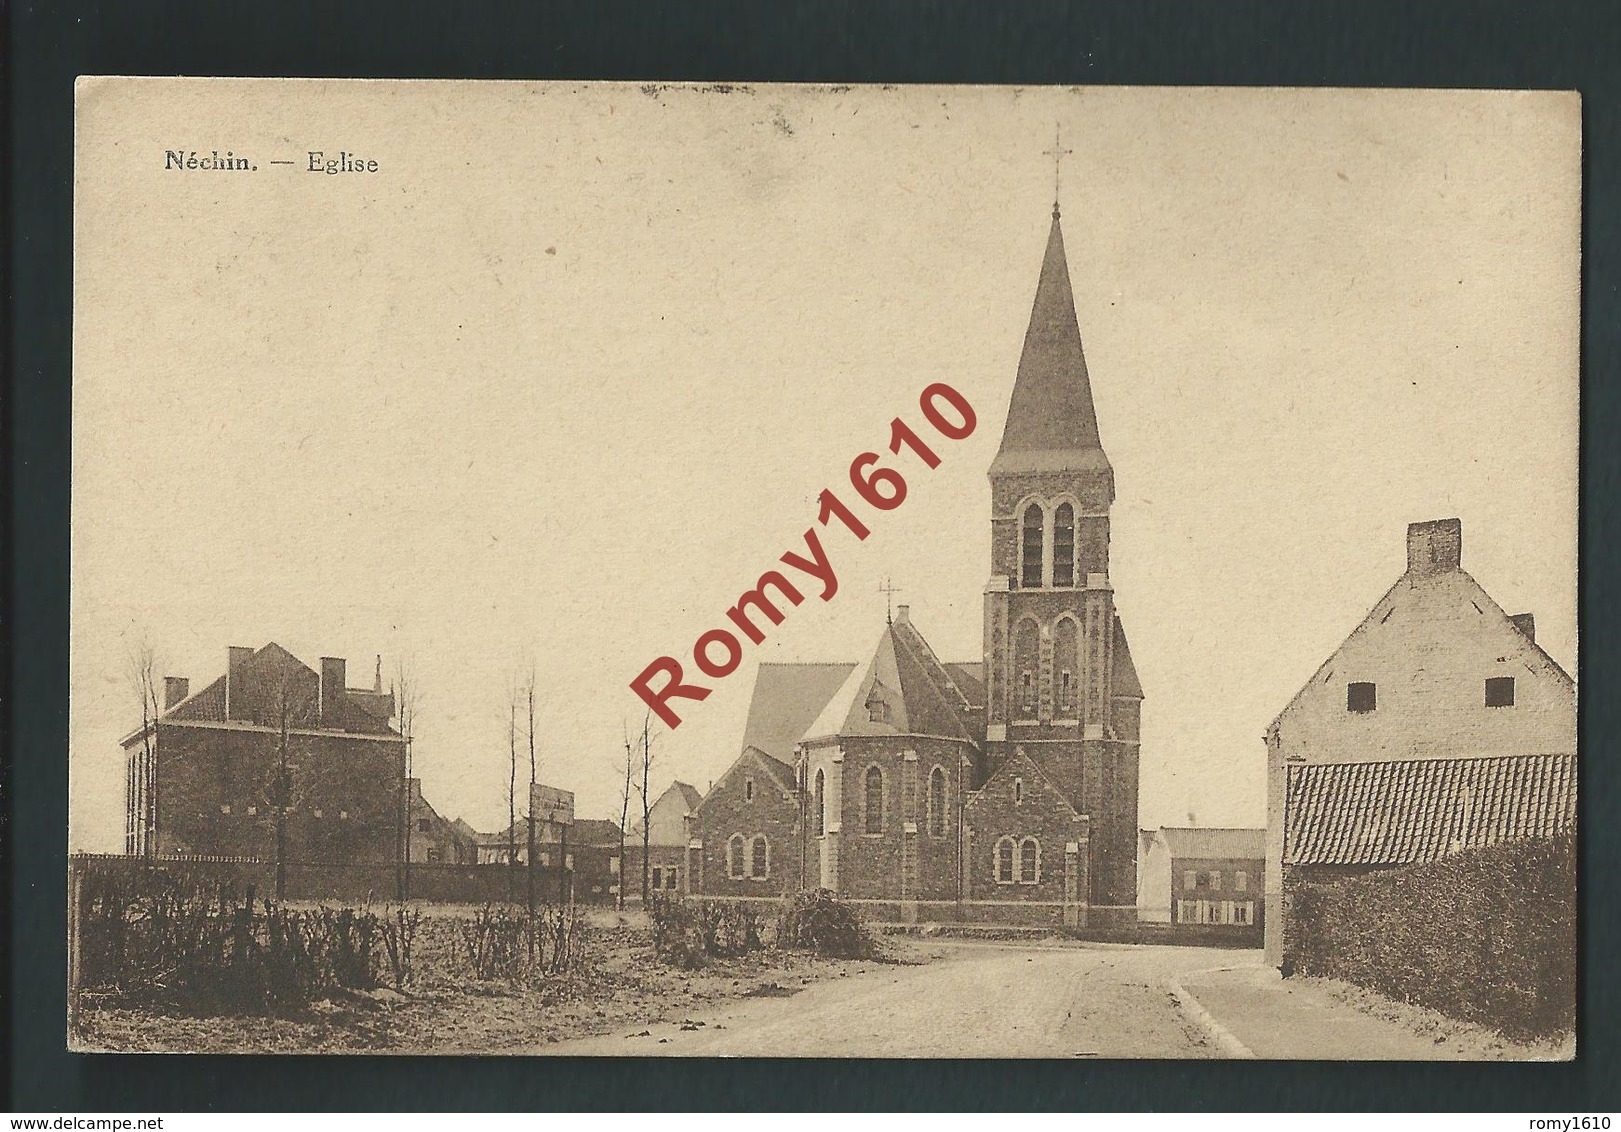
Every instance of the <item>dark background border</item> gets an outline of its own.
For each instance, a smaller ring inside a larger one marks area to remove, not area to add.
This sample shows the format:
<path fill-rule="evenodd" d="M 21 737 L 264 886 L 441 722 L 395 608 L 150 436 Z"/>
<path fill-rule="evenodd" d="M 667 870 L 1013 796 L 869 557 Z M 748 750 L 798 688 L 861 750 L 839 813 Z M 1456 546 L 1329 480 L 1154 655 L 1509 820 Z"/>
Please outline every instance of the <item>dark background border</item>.
<path fill-rule="evenodd" d="M 11 1109 L 27 1111 L 656 1108 L 753 1109 L 1348 1109 L 1541 1111 L 1551 1115 L 1614 1108 L 1617 794 L 1610 748 L 1616 732 L 1616 593 L 1606 584 L 1616 543 L 1618 280 L 1618 88 L 1621 84 L 1621 4 L 1314 0 L 1103 3 L 880 2 L 544 3 L 433 0 L 11 4 L 7 9 L 8 383 L 0 414 L 11 541 L 3 559 L 6 688 L 0 713 L 7 740 L 0 776 L 0 847 L 15 864 L 7 871 Z M 1581 649 L 1583 784 L 1583 1010 L 1578 1061 L 1563 1065 L 1371 1065 L 1159 1062 L 791 1063 L 462 1059 L 71 1056 L 63 1051 L 70 429 L 72 82 L 78 73 L 1066 84 L 1197 84 L 1581 89 L 1585 139 Z"/>

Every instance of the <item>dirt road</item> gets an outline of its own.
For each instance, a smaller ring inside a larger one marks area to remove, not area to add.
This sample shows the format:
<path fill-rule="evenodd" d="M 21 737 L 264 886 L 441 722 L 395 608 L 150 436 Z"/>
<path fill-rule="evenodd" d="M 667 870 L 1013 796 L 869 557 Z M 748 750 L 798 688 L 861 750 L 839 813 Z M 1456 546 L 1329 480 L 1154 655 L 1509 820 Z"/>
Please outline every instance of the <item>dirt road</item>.
<path fill-rule="evenodd" d="M 1223 1051 L 1178 1006 L 1167 985 L 1177 977 L 1212 966 L 1258 964 L 1259 952 L 1170 947 L 1087 947 L 953 942 L 937 946 L 940 957 L 923 965 L 872 964 L 852 974 L 803 987 L 784 986 L 781 995 L 730 1001 L 681 1022 L 652 1025 L 632 1032 L 548 1045 L 535 1051 L 556 1055 L 1131 1058 L 1220 1057 Z"/>

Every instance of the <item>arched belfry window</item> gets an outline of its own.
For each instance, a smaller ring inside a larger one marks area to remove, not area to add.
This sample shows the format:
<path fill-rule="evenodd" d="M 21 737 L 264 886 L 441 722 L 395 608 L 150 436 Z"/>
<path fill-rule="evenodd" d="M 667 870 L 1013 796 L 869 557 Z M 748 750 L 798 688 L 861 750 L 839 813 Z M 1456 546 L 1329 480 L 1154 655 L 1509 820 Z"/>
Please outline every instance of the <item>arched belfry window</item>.
<path fill-rule="evenodd" d="M 1067 587 L 1075 585 L 1075 539 L 1074 508 L 1066 503 L 1059 506 L 1055 514 L 1053 541 L 1054 568 L 1053 585 L 1061 587 Z"/>
<path fill-rule="evenodd" d="M 1020 585 L 1026 588 L 1038 588 L 1042 585 L 1044 548 L 1043 513 L 1039 505 L 1033 503 L 1025 509 L 1022 521 L 1021 550 L 1021 570 Z"/>
<path fill-rule="evenodd" d="M 864 780 L 864 832 L 870 834 L 882 834 L 884 827 L 884 787 L 882 770 L 875 764 L 867 769 Z"/>
<path fill-rule="evenodd" d="M 928 797 L 928 830 L 931 836 L 940 837 L 946 835 L 947 825 L 946 803 L 947 799 L 947 781 L 944 769 L 936 765 L 930 775 Z"/>
<path fill-rule="evenodd" d="M 818 837 L 825 834 L 826 827 L 825 818 L 825 781 L 824 772 L 819 769 L 816 773 L 814 791 L 815 832 Z"/>
<path fill-rule="evenodd" d="M 1022 621 L 1016 628 L 1014 640 L 1013 705 L 1015 718 L 1027 719 L 1036 717 L 1039 696 L 1038 679 L 1039 654 L 1037 625 L 1030 621 Z"/>

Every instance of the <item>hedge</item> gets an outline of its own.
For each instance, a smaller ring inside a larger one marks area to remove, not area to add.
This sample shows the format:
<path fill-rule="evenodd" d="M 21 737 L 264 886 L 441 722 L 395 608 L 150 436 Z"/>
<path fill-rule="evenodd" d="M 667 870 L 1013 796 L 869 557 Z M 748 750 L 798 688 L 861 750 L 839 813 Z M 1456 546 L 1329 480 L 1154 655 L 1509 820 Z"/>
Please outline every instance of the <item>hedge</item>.
<path fill-rule="evenodd" d="M 1554 840 L 1516 842 L 1461 852 L 1441 860 L 1332 882 L 1313 880 L 1301 869 L 1286 874 L 1286 960 L 1299 973 L 1338 978 L 1387 996 L 1435 1009 L 1455 1018 L 1485 1024 L 1513 1037 L 1537 1037 L 1570 1031 L 1574 1025 L 1576 993 L 1576 850 L 1573 836 Z"/>

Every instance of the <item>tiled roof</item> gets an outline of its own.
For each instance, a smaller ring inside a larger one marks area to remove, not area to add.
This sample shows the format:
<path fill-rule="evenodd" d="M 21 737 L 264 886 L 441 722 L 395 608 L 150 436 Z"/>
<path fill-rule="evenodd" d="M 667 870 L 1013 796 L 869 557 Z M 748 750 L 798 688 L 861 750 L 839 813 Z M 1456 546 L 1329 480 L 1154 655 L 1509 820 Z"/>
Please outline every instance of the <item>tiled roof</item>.
<path fill-rule="evenodd" d="M 1159 831 L 1165 839 L 1172 858 L 1183 859 L 1260 859 L 1264 858 L 1265 828 L 1204 828 L 1168 827 Z"/>
<path fill-rule="evenodd" d="M 856 666 L 848 663 L 767 663 L 758 668 L 743 739 L 743 747 L 753 746 L 778 759 L 790 758 L 800 737 Z"/>
<path fill-rule="evenodd" d="M 569 837 L 571 844 L 586 846 L 617 846 L 620 839 L 620 829 L 618 823 L 609 819 L 577 819 L 570 828 Z"/>
<path fill-rule="evenodd" d="M 687 783 L 678 780 L 673 783 L 673 788 L 679 791 L 687 806 L 687 812 L 694 812 L 704 796 L 695 787 Z"/>
<path fill-rule="evenodd" d="M 1574 754 L 1288 765 L 1284 858 L 1285 864 L 1404 864 L 1436 860 L 1454 851 L 1509 841 L 1549 837 L 1574 832 L 1576 820 L 1576 759 Z"/>
<path fill-rule="evenodd" d="M 909 624 L 898 622 L 887 625 L 869 661 L 851 671 L 843 684 L 801 736 L 802 741 L 837 736 L 922 735 L 968 739 L 960 713 L 968 705 L 954 684 L 943 688 L 930 671 L 946 675 L 924 641 Z"/>

